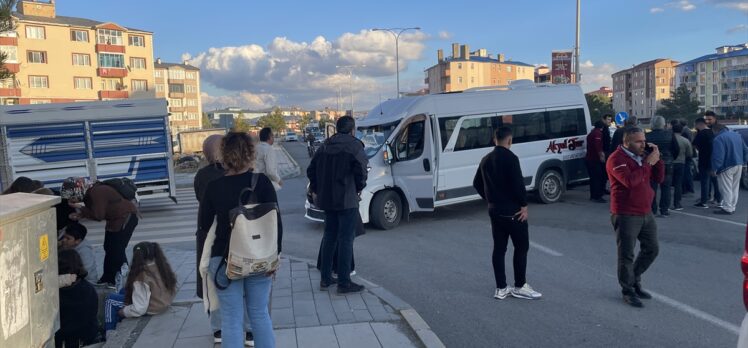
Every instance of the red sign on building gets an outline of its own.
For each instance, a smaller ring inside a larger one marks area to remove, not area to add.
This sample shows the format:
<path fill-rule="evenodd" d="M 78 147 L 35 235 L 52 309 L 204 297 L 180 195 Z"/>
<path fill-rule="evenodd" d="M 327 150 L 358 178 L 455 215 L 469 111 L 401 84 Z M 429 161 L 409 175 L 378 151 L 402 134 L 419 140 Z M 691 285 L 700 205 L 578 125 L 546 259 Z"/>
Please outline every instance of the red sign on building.
<path fill-rule="evenodd" d="M 572 51 L 553 51 L 552 56 L 551 75 L 553 84 L 565 84 L 572 83 Z"/>

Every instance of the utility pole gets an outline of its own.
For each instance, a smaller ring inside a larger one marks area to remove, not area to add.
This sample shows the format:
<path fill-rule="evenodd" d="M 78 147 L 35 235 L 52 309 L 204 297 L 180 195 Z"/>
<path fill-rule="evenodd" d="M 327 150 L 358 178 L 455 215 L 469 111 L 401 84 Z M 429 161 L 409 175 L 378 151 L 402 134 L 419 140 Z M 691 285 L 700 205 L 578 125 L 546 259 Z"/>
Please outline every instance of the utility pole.
<path fill-rule="evenodd" d="M 580 60 L 580 9 L 581 5 L 580 4 L 581 0 L 577 0 L 576 23 L 576 33 L 575 56 L 575 75 L 576 83 L 581 83 Z"/>
<path fill-rule="evenodd" d="M 359 67 L 365 67 L 365 65 L 348 65 L 344 66 L 336 66 L 336 68 L 341 69 L 347 69 L 350 81 L 350 97 L 351 111 L 351 115 L 352 117 L 354 113 L 353 90 L 353 69 Z"/>
<path fill-rule="evenodd" d="M 399 38 L 402 33 L 408 30 L 420 30 L 420 27 L 413 27 L 409 28 L 375 28 L 371 31 L 386 31 L 390 33 L 395 37 L 396 69 L 397 91 L 397 98 L 400 98 L 401 94 L 400 90 L 399 67 Z"/>

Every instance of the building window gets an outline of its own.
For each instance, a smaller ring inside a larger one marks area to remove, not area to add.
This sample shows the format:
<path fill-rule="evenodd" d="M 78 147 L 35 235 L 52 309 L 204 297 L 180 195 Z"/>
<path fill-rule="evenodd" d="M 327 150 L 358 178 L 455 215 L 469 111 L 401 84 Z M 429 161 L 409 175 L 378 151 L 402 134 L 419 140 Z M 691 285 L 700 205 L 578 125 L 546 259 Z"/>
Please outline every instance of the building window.
<path fill-rule="evenodd" d="M 73 53 L 72 57 L 73 63 L 73 65 L 80 66 L 90 66 L 91 64 L 90 59 L 90 55 L 86 54 Z"/>
<path fill-rule="evenodd" d="M 179 70 L 175 69 L 173 70 L 171 69 L 168 71 L 169 79 L 178 79 L 182 80 L 185 79 L 185 71 L 183 70 Z"/>
<path fill-rule="evenodd" d="M 49 88 L 48 80 L 48 76 L 29 76 L 29 84 L 30 88 Z"/>
<path fill-rule="evenodd" d="M 186 74 L 186 78 L 189 79 L 194 80 L 196 77 L 194 72 L 187 72 Z"/>
<path fill-rule="evenodd" d="M 50 104 L 51 102 L 51 100 L 41 99 L 34 99 L 30 101 L 30 104 L 34 105 L 43 104 Z"/>
<path fill-rule="evenodd" d="M 158 69 L 157 68 L 154 72 L 154 77 L 159 78 L 163 77 L 162 76 L 162 71 Z"/>
<path fill-rule="evenodd" d="M 193 85 L 186 85 L 185 88 L 187 93 L 197 93 L 197 87 Z"/>
<path fill-rule="evenodd" d="M 8 78 L 0 80 L 0 88 L 16 88 L 15 83 L 15 79 L 13 78 Z"/>
<path fill-rule="evenodd" d="M 197 106 L 197 100 L 193 99 L 188 99 L 187 102 L 187 106 L 188 106 L 192 107 Z"/>
<path fill-rule="evenodd" d="M 182 99 L 169 99 L 169 106 L 172 107 L 183 107 Z"/>
<path fill-rule="evenodd" d="M 183 84 L 169 84 L 169 92 L 172 93 L 183 93 L 185 92 Z"/>
<path fill-rule="evenodd" d="M 87 30 L 71 30 L 71 41 L 86 42 L 90 41 L 89 40 L 89 34 Z"/>
<path fill-rule="evenodd" d="M 45 39 L 46 35 L 45 34 L 45 29 L 44 27 L 34 26 L 26 26 L 26 38 L 31 39 Z"/>
<path fill-rule="evenodd" d="M 661 93 L 665 93 L 665 89 L 663 88 L 661 88 Z"/>
<path fill-rule="evenodd" d="M 458 82 L 460 85 L 463 81 L 463 78 L 462 77 L 458 77 Z"/>
<path fill-rule="evenodd" d="M 512 67 L 510 66 L 506 66 L 506 71 L 508 72 L 512 72 Z"/>
<path fill-rule="evenodd" d="M 92 80 L 91 78 L 83 77 L 75 77 L 74 80 L 74 88 L 77 89 L 92 89 Z"/>
<path fill-rule="evenodd" d="M 133 92 L 142 91 L 147 91 L 148 89 L 147 84 L 147 80 L 132 80 L 131 83 L 131 88 Z"/>
<path fill-rule="evenodd" d="M 130 34 L 128 38 L 129 40 L 129 45 L 132 46 L 145 47 L 145 40 L 143 36 L 131 35 Z"/>
<path fill-rule="evenodd" d="M 163 93 L 164 91 L 164 85 L 162 84 L 157 84 L 156 87 L 156 92 Z"/>
<path fill-rule="evenodd" d="M 99 62 L 99 67 L 110 68 L 124 68 L 124 55 L 120 54 L 100 53 L 98 54 Z"/>
<path fill-rule="evenodd" d="M 475 77 L 471 77 L 471 83 L 475 83 L 474 78 Z"/>
<path fill-rule="evenodd" d="M 462 69 L 462 64 L 460 63 L 457 64 L 458 69 Z"/>
<path fill-rule="evenodd" d="M 100 44 L 116 45 L 123 46 L 123 42 L 122 31 L 107 29 L 97 29 L 97 43 Z"/>
<path fill-rule="evenodd" d="M 122 85 L 119 79 L 108 79 L 106 78 L 101 80 L 101 90 L 108 91 L 113 91 L 120 90 Z"/>
<path fill-rule="evenodd" d="M 146 66 L 146 62 L 145 58 L 131 58 L 130 60 L 130 64 L 132 69 L 143 70 L 147 69 Z"/>
<path fill-rule="evenodd" d="M 183 114 L 180 112 L 172 112 L 174 113 L 170 113 L 172 120 L 177 121 L 181 121 L 183 118 Z"/>
<path fill-rule="evenodd" d="M 663 68 L 660 69 L 660 74 L 665 74 L 665 69 Z"/>
<path fill-rule="evenodd" d="M 702 95 L 706 94 L 706 87 L 704 86 L 700 86 L 700 93 L 698 94 Z"/>
<path fill-rule="evenodd" d="M 0 46 L 0 52 L 1 52 L 6 55 L 6 61 L 4 62 L 11 63 L 16 63 L 18 62 L 17 51 L 18 51 L 17 46 Z"/>
<path fill-rule="evenodd" d="M 665 83 L 665 79 L 663 78 L 660 79 L 660 84 L 664 84 Z"/>
<path fill-rule="evenodd" d="M 712 99 L 712 105 L 714 106 L 718 105 L 718 98 L 717 96 L 713 96 Z"/>
<path fill-rule="evenodd" d="M 474 63 L 471 63 L 471 70 L 475 69 L 474 68 Z"/>
<path fill-rule="evenodd" d="M 717 94 L 718 92 L 718 85 L 715 84 L 711 87 L 713 87 L 712 89 L 712 93 L 714 94 Z"/>
<path fill-rule="evenodd" d="M 27 54 L 27 58 L 29 63 L 47 63 L 47 53 L 42 51 L 28 51 Z"/>

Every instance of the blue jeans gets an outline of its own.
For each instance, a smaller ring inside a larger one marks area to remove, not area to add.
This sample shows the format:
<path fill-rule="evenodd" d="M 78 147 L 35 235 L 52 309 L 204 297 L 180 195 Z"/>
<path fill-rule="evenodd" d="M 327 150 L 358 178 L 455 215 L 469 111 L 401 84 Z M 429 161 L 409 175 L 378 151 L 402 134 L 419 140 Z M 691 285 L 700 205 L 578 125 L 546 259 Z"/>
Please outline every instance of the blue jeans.
<path fill-rule="evenodd" d="M 337 261 L 338 281 L 339 285 L 348 285 L 351 281 L 350 277 L 353 248 L 353 242 L 355 235 L 355 230 L 358 217 L 358 208 L 337 211 L 325 211 L 325 228 L 322 245 L 321 279 L 328 282 L 332 280 L 332 260 L 335 253 L 336 245 L 338 250 L 338 263 Z"/>
<path fill-rule="evenodd" d="M 701 189 L 700 198 L 700 203 L 705 204 L 709 201 L 711 191 L 714 190 L 714 200 L 719 203 L 722 199 L 717 183 L 716 177 L 712 177 L 709 172 L 709 169 L 703 168 L 699 168 L 700 185 Z"/>
<path fill-rule="evenodd" d="M 225 274 L 226 265 L 221 263 L 223 257 L 211 257 L 209 265 L 209 276 L 217 281 L 220 286 L 229 286 L 224 290 L 217 289 L 220 307 L 222 338 L 222 348 L 243 348 L 245 336 L 244 331 L 244 312 L 248 313 L 255 340 L 255 348 L 275 348 L 275 340 L 268 308 L 272 283 L 272 276 L 253 276 L 238 280 L 229 281 Z"/>

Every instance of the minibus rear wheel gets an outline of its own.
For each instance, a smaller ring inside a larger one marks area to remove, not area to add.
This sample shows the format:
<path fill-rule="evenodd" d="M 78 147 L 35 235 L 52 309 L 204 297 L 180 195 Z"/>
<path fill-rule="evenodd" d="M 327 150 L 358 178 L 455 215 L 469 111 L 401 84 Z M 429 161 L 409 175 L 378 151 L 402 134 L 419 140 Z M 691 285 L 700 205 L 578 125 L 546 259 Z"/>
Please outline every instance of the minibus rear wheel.
<path fill-rule="evenodd" d="M 370 214 L 372 224 L 377 228 L 384 230 L 391 229 L 399 225 L 402 217 L 402 202 L 400 196 L 395 192 L 391 190 L 388 190 L 377 193 L 371 203 Z"/>
<path fill-rule="evenodd" d="M 537 193 L 539 198 L 542 203 L 547 204 L 555 203 L 560 200 L 562 195 L 565 190 L 564 181 L 562 174 L 556 170 L 552 169 L 544 171 L 537 183 Z"/>

